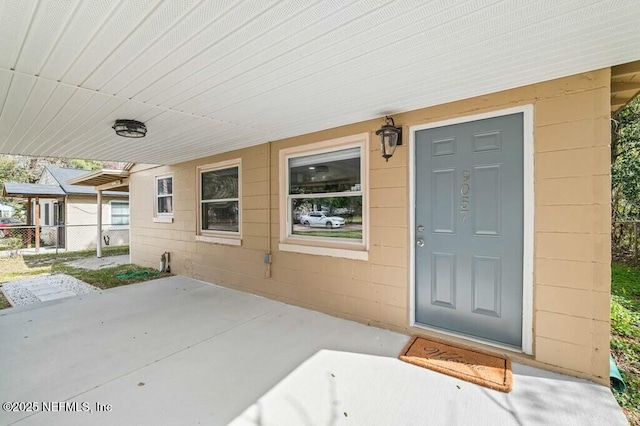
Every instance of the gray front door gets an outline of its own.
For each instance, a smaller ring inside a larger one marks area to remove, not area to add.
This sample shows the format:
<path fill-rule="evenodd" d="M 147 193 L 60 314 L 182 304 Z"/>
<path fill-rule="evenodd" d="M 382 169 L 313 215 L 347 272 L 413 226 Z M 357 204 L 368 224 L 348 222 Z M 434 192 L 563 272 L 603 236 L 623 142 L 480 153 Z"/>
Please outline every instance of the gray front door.
<path fill-rule="evenodd" d="M 522 345 L 523 240 L 523 113 L 424 130 L 416 132 L 415 156 L 416 160 L 415 187 L 416 194 L 415 217 L 415 317 L 417 323 L 518 347 Z"/>

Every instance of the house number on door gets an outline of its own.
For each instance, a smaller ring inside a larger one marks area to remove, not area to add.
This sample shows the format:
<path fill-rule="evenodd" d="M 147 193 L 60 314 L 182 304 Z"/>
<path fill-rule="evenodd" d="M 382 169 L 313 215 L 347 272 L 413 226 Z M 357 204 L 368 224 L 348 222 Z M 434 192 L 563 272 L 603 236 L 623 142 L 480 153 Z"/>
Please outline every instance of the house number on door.
<path fill-rule="evenodd" d="M 470 175 L 471 177 L 470 171 L 466 170 L 462 174 L 462 184 L 460 188 L 461 199 L 460 206 L 460 212 L 463 223 L 466 219 L 469 211 L 470 204 L 469 200 L 470 184 Z"/>

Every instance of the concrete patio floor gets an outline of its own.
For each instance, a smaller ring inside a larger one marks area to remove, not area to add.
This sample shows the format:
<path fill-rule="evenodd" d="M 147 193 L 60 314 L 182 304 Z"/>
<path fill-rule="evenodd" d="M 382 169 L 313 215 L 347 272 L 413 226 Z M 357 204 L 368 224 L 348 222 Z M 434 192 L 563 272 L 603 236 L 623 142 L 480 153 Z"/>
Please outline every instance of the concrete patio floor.
<path fill-rule="evenodd" d="M 280 425 L 519 425 L 621 425 L 628 424 L 608 388 L 593 383 L 521 365 L 514 364 L 514 391 L 507 395 L 401 362 L 395 358 L 409 337 L 182 277 L 171 277 L 70 298 L 0 311 L 0 393 L 3 401 L 78 403 L 78 409 L 89 408 L 91 412 L 64 412 L 58 404 L 58 412 L 17 413 L 0 411 L 0 424 L 36 425 L 111 424 L 187 425 L 191 424 Z M 95 404 L 110 405 L 110 411 L 98 412 Z"/>

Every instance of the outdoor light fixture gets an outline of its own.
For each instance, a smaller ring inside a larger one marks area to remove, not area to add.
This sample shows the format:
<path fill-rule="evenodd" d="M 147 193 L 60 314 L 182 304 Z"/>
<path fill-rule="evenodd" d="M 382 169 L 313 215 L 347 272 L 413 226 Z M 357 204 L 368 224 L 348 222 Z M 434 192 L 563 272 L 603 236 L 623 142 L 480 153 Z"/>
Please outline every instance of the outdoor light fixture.
<path fill-rule="evenodd" d="M 140 138 L 145 136 L 147 132 L 146 125 L 140 121 L 120 119 L 115 121 L 114 125 L 112 127 L 115 131 L 117 135 L 124 137 L 131 138 Z"/>
<path fill-rule="evenodd" d="M 395 126 L 393 118 L 386 116 L 385 118 L 386 122 L 376 133 L 380 138 L 381 150 L 383 158 L 388 162 L 388 160 L 394 153 L 397 146 L 402 144 L 402 129 Z"/>

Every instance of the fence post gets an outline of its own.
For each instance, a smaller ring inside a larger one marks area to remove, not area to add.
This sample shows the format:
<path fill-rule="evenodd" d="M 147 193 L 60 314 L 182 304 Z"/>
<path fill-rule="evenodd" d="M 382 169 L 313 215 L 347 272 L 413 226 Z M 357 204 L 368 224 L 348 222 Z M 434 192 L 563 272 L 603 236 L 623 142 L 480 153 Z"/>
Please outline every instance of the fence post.
<path fill-rule="evenodd" d="M 636 260 L 638 260 L 638 222 L 634 220 L 633 225 L 633 253 Z"/>
<path fill-rule="evenodd" d="M 37 196 L 35 199 L 35 252 L 39 254 L 40 244 L 40 210 L 39 199 Z"/>

